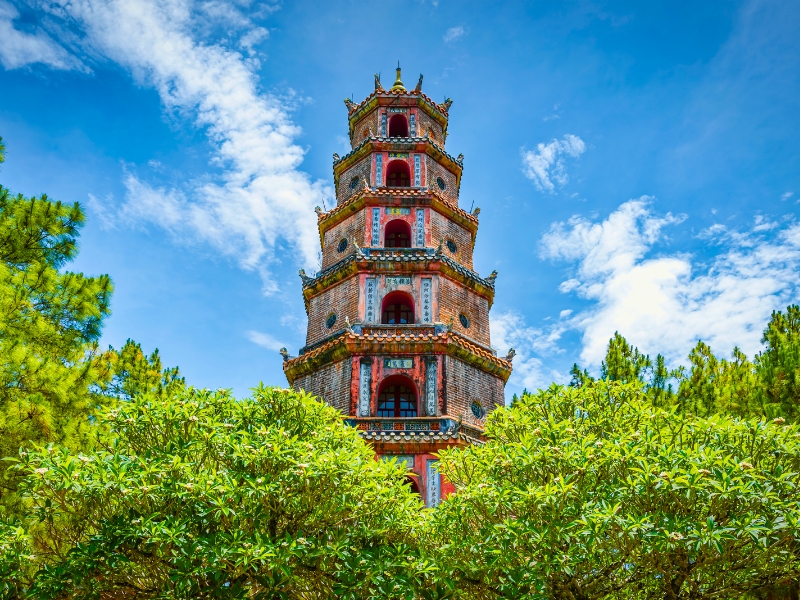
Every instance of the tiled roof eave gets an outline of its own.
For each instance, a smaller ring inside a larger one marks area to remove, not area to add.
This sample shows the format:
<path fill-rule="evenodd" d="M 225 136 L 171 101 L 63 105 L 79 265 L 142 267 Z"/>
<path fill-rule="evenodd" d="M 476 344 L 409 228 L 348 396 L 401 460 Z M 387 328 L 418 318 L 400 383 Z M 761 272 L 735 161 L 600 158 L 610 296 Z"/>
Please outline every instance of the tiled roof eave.
<path fill-rule="evenodd" d="M 373 188 L 364 187 L 341 204 L 326 212 L 321 212 L 317 215 L 321 241 L 323 232 L 339 222 L 340 218 L 345 218 L 360 208 L 362 203 L 366 203 L 368 199 L 376 199 L 391 198 L 399 196 L 403 197 L 418 198 L 422 201 L 431 200 L 440 204 L 454 215 L 460 223 L 475 234 L 478 227 L 478 218 L 474 215 L 461 208 L 455 203 L 432 188 L 427 187 L 421 188 L 391 188 L 387 187 Z"/>
<path fill-rule="evenodd" d="M 304 296 L 311 297 L 322 291 L 331 285 L 359 271 L 380 271 L 378 264 L 394 263 L 413 269 L 418 268 L 422 271 L 438 271 L 462 282 L 469 282 L 474 291 L 487 298 L 491 306 L 493 302 L 495 288 L 493 279 L 482 278 L 476 273 L 438 251 L 431 248 L 421 248 L 416 252 L 402 253 L 394 252 L 373 252 L 370 248 L 353 250 L 350 255 L 320 272 L 314 277 L 304 279 L 302 284 Z"/>
<path fill-rule="evenodd" d="M 396 145 L 401 144 L 414 145 L 427 143 L 446 158 L 454 165 L 463 170 L 463 163 L 451 155 L 441 146 L 428 136 L 422 137 L 418 136 L 414 137 L 401 138 L 374 136 L 368 136 L 347 154 L 341 157 L 333 163 L 334 175 L 338 166 L 350 161 L 355 158 L 359 158 L 365 146 L 375 143 Z"/>
<path fill-rule="evenodd" d="M 377 98 L 382 95 L 391 96 L 400 96 L 404 95 L 423 99 L 427 105 L 440 115 L 446 122 L 449 116 L 448 111 L 425 94 L 414 90 L 409 91 L 389 90 L 380 89 L 374 91 L 370 94 L 361 102 L 353 106 L 348 112 L 348 120 L 351 128 L 360 116 L 359 114 L 372 100 Z"/>
<path fill-rule="evenodd" d="M 417 354 L 433 353 L 446 354 L 461 359 L 486 372 L 498 376 L 506 382 L 512 371 L 511 363 L 502 358 L 495 356 L 492 351 L 473 342 L 464 336 L 454 331 L 446 331 L 436 334 L 421 334 L 407 333 L 391 335 L 382 335 L 357 333 L 353 330 L 346 330 L 340 335 L 304 354 L 284 362 L 284 371 L 291 384 L 298 377 L 316 369 L 318 361 L 333 362 L 354 354 L 372 354 L 383 351 Z"/>

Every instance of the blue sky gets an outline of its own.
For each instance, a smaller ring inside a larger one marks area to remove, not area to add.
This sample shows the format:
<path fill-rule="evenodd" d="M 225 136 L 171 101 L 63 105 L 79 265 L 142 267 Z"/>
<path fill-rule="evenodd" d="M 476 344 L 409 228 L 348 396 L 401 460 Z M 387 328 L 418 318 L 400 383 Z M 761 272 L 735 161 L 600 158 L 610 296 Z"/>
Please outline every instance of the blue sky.
<path fill-rule="evenodd" d="M 284 384 L 278 348 L 284 344 L 294 353 L 304 342 L 305 318 L 297 269 L 317 269 L 314 205 L 332 206 L 332 152 L 346 152 L 346 95 L 358 101 L 371 92 L 373 72 L 389 81 L 400 59 L 406 84 L 425 74 L 423 90 L 434 99 L 453 98 L 447 149 L 466 155 L 461 205 L 482 207 L 474 264 L 481 274 L 499 270 L 493 316 L 493 343 L 503 355 L 511 345 L 518 351 L 507 394 L 566 379 L 573 361 L 597 372 L 608 339 L 617 329 L 645 353 L 664 353 L 671 365 L 681 364 L 698 338 L 726 357 L 736 344 L 752 357 L 771 311 L 798 301 L 799 268 L 800 130 L 800 5 L 787 2 L 550 2 L 264 3 L 175 0 L 63 0 L 50 3 L 0 0 L 0 132 L 9 148 L 0 183 L 16 192 L 81 202 L 89 213 L 76 270 L 112 275 L 116 289 L 103 341 L 118 347 L 130 336 L 149 351 L 158 346 L 166 365 L 178 365 L 194 385 L 233 388 L 239 396 L 258 383 Z"/>

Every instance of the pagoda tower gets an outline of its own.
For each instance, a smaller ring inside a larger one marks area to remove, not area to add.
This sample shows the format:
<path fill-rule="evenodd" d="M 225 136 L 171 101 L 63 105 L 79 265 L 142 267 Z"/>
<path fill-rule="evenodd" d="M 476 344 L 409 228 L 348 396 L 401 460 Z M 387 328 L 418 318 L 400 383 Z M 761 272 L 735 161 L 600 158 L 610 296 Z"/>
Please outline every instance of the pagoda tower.
<path fill-rule="evenodd" d="M 413 91 L 404 87 L 398 65 L 396 81 L 389 91 L 382 88 L 379 76 L 375 75 L 375 91 L 359 104 L 346 100 L 352 151 L 342 157 L 334 154 L 333 169 L 337 206 L 326 212 L 317 208 L 322 257 L 321 270 L 313 277 L 300 270 L 308 325 L 306 344 L 295 358 L 283 350 L 285 375 L 294 389 L 304 389 L 340 410 L 382 457 L 395 457 L 409 466 L 411 485 L 421 494 L 427 506 L 434 506 L 453 488 L 437 474 L 435 452 L 447 447 L 482 442 L 486 414 L 504 403 L 504 386 L 510 375 L 513 350 L 502 359 L 490 345 L 489 312 L 493 301 L 497 272 L 482 278 L 473 269 L 473 250 L 478 227 L 479 208 L 470 213 L 458 206 L 464 155 L 454 157 L 445 150 L 451 99 L 439 105 L 422 93 L 422 75 Z"/>

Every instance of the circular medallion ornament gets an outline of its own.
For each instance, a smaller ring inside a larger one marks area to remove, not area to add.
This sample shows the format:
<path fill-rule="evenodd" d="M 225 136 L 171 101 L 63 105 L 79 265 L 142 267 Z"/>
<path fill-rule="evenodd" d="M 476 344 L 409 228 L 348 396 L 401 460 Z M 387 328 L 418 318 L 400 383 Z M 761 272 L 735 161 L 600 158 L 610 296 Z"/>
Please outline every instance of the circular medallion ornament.
<path fill-rule="evenodd" d="M 341 239 L 337 247 L 338 254 L 344 252 L 347 248 L 348 244 L 348 240 L 346 238 L 342 238 L 344 239 Z"/>
<path fill-rule="evenodd" d="M 476 401 L 471 404 L 471 410 L 476 419 L 482 419 L 484 415 L 484 411 L 482 405 Z"/>
<path fill-rule="evenodd" d="M 334 326 L 337 320 L 337 316 L 335 313 L 331 313 L 327 318 L 325 322 L 326 328 L 330 329 Z"/>
<path fill-rule="evenodd" d="M 437 177 L 436 180 L 437 185 L 443 192 L 446 188 L 446 184 L 442 177 Z"/>
<path fill-rule="evenodd" d="M 467 330 L 470 326 L 470 322 L 468 318 L 465 314 L 461 313 L 459 316 L 459 320 L 462 326 Z"/>
<path fill-rule="evenodd" d="M 359 182 L 359 176 L 354 176 L 351 180 L 349 184 L 350 189 L 353 190 L 358 186 Z"/>
<path fill-rule="evenodd" d="M 453 240 L 448 239 L 446 242 L 447 247 L 450 252 L 455 254 L 457 250 L 457 246 Z"/>

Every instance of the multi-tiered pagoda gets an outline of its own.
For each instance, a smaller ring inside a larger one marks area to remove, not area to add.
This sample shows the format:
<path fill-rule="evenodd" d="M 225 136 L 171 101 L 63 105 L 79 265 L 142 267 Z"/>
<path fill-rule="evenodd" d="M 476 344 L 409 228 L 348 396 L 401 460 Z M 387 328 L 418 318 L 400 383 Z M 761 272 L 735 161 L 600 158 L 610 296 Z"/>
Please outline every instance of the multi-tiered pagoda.
<path fill-rule="evenodd" d="M 472 256 L 477 231 L 479 208 L 470 213 L 458 206 L 464 155 L 453 157 L 445 149 L 450 99 L 439 105 L 421 92 L 422 75 L 413 91 L 404 88 L 399 67 L 394 85 L 385 91 L 376 75 L 374 92 L 359 104 L 346 99 L 352 152 L 342 157 L 335 155 L 333 168 L 337 205 L 327 213 L 317 208 L 323 267 L 313 278 L 301 272 L 308 327 L 306 345 L 294 359 L 284 352 L 284 371 L 292 387 L 309 391 L 348 415 L 346 421 L 357 428 L 381 456 L 394 456 L 408 464 L 413 485 L 431 507 L 450 491 L 436 471 L 436 452 L 445 447 L 481 442 L 486 414 L 504 403 L 504 386 L 510 374 L 512 351 L 503 359 L 490 346 L 489 311 L 493 301 L 496 272 L 485 278 L 473 271 Z"/>

